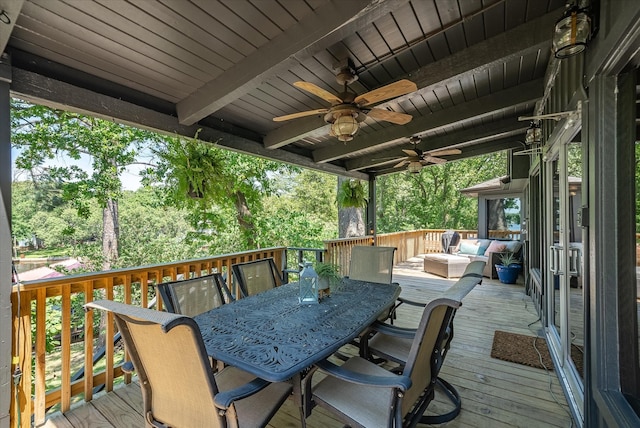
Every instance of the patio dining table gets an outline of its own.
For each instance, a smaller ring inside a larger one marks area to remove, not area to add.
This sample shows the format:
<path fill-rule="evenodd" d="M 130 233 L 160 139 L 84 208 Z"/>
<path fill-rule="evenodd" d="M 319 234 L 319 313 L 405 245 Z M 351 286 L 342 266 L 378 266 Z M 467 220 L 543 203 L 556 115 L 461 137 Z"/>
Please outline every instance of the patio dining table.
<path fill-rule="evenodd" d="M 384 312 L 394 304 L 400 293 L 400 286 L 396 284 L 383 284 L 345 279 L 332 289 L 330 297 L 326 297 L 317 304 L 300 304 L 298 300 L 299 292 L 299 283 L 289 283 L 256 295 L 246 297 L 196 316 L 194 319 L 200 328 L 207 352 L 213 358 L 246 371 L 266 380 L 274 382 L 293 380 L 294 398 L 300 408 L 304 425 L 304 415 L 300 385 L 302 374 L 315 363 L 328 357 L 355 338 Z"/>

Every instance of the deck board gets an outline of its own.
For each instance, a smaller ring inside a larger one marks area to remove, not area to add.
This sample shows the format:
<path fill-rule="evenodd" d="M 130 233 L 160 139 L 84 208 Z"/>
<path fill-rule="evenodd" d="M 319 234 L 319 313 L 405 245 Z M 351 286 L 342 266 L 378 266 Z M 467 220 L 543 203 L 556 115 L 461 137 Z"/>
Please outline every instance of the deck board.
<path fill-rule="evenodd" d="M 501 330 L 533 336 L 541 327 L 531 301 L 525 294 L 523 285 L 507 285 L 486 279 L 467 295 L 456 315 L 454 337 L 440 375 L 457 388 L 462 398 L 462 410 L 459 416 L 445 426 L 458 428 L 475 427 L 565 427 L 571 425 L 568 407 L 555 373 L 490 358 L 494 330 Z M 141 394 L 137 382 L 132 382 L 98 398 L 89 403 L 78 405 L 64 415 L 57 414 L 51 416 L 44 427 L 116 427 L 143 426 Z M 394 268 L 394 280 L 402 285 L 402 296 L 416 300 L 428 301 L 453 284 L 455 280 L 447 280 L 413 269 L 408 265 Z M 300 425 L 298 410 L 290 399 L 284 405 L 268 425 L 273 428 L 296 427 Z M 311 428 L 340 427 L 344 425 L 322 409 L 316 408 L 306 424 Z M 396 324 L 403 326 L 415 325 L 419 321 L 420 310 L 406 305 L 399 310 Z M 451 404 L 438 392 L 426 414 L 450 410 Z"/>

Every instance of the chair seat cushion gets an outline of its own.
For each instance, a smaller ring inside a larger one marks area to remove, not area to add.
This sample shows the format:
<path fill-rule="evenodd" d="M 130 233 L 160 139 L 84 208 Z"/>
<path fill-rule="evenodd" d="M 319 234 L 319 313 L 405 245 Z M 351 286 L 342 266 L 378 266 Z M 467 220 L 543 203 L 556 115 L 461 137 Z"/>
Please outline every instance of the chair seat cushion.
<path fill-rule="evenodd" d="M 314 398 L 318 404 L 332 407 L 342 414 L 346 415 L 363 426 L 370 427 L 387 427 L 388 409 L 392 399 L 393 389 L 359 385 L 340 380 L 332 376 L 328 376 L 317 384 L 313 391 Z M 360 357 L 353 357 L 342 366 L 352 371 L 364 374 L 379 376 L 396 376 L 386 370 Z"/>
<path fill-rule="evenodd" d="M 291 384 L 282 383 L 273 383 L 257 393 L 246 398 L 234 402 L 238 417 L 239 427 L 245 427 L 264 426 L 270 420 L 273 415 L 288 396 L 291 390 Z M 256 376 L 242 370 L 228 366 L 215 375 L 216 382 L 220 391 L 226 391 L 236 388 L 253 380 Z M 268 411 L 275 406 L 272 413 Z"/>

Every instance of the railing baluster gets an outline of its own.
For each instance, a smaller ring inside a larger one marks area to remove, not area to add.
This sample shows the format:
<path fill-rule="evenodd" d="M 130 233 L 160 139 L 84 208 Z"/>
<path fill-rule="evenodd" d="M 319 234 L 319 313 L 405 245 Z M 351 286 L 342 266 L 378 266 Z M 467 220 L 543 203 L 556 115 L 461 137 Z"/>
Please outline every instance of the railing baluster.
<path fill-rule="evenodd" d="M 94 336 L 93 323 L 93 319 L 94 313 L 91 311 L 86 311 L 84 315 L 85 320 L 84 337 L 84 387 L 85 401 L 91 401 L 93 397 L 93 340 Z M 85 296 L 84 303 L 89 303 L 93 301 L 93 289 L 91 281 L 84 281 Z"/>
<path fill-rule="evenodd" d="M 45 379 L 46 373 L 46 289 L 43 288 L 36 291 L 36 330 L 35 353 L 35 392 L 34 403 L 35 421 L 36 425 L 43 423 L 45 419 L 46 408 L 45 403 L 46 383 Z"/>
<path fill-rule="evenodd" d="M 114 361 L 115 357 L 114 352 L 114 344 L 112 339 L 114 335 L 114 321 L 113 314 L 107 311 L 106 316 L 107 317 L 105 331 L 105 346 L 106 350 L 105 387 L 107 391 L 113 391 L 114 373 Z M 106 278 L 106 300 L 113 300 L 114 296 L 113 283 L 113 277 Z"/>
<path fill-rule="evenodd" d="M 62 314 L 62 323 L 60 336 L 61 338 L 61 348 L 62 352 L 61 357 L 62 361 L 61 374 L 61 410 L 64 412 L 70 410 L 71 398 L 71 314 L 71 287 L 69 283 L 62 286 L 62 302 L 61 306 Z"/>

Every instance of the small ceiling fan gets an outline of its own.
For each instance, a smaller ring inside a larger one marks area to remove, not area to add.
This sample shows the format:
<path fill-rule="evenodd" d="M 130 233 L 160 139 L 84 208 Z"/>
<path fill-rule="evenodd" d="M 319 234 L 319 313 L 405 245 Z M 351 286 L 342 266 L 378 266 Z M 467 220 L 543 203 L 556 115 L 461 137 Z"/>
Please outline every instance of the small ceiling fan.
<path fill-rule="evenodd" d="M 403 149 L 403 152 L 408 155 L 407 157 L 394 166 L 394 168 L 398 168 L 408 164 L 407 170 L 412 173 L 418 173 L 422 168 L 424 166 L 430 163 L 435 164 L 441 164 L 448 161 L 437 156 L 442 156 L 453 155 L 462 153 L 461 149 L 446 149 L 424 152 L 416 147 L 421 140 L 421 138 L 416 136 L 412 136 L 409 141 L 415 146 L 411 149 Z"/>
<path fill-rule="evenodd" d="M 336 77 L 337 82 L 345 87 L 342 93 L 335 95 L 309 82 L 299 81 L 292 84 L 296 87 L 312 94 L 330 103 L 330 107 L 300 112 L 273 118 L 276 122 L 289 120 L 313 115 L 324 114 L 324 120 L 331 125 L 331 135 L 335 136 L 341 141 L 351 141 L 358 130 L 360 124 L 368 117 L 393 123 L 403 125 L 411 121 L 412 116 L 408 114 L 370 107 L 373 104 L 392 98 L 416 91 L 417 87 L 415 83 L 405 79 L 401 80 L 360 95 L 349 90 L 348 85 L 358 79 L 355 68 L 349 60 L 346 66 L 342 68 Z"/>

